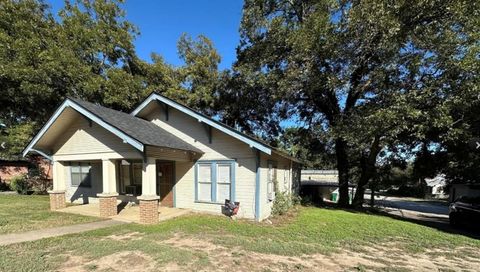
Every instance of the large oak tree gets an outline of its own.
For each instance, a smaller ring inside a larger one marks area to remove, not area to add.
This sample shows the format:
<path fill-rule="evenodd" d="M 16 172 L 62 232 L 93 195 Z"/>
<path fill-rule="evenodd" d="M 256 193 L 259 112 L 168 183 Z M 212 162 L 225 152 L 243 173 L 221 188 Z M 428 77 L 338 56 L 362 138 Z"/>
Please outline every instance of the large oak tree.
<path fill-rule="evenodd" d="M 455 120 L 450 111 L 450 106 L 458 97 L 474 99 L 478 93 L 479 5 L 478 1 L 409 0 L 399 1 L 372 0 L 368 1 L 298 0 L 245 0 L 241 29 L 241 42 L 238 48 L 238 59 L 232 73 L 232 79 L 245 79 L 228 91 L 230 96 L 254 98 L 241 103 L 247 105 L 257 104 L 258 122 L 288 118 L 303 122 L 308 128 L 325 132 L 334 146 L 340 185 L 340 205 L 348 205 L 348 182 L 354 181 L 358 184 L 354 204 L 361 205 L 365 188 L 375 174 L 379 158 L 399 151 L 399 146 L 407 142 L 412 145 L 425 138 L 428 133 L 446 131 Z M 256 112 L 250 107 L 248 112 Z M 315 130 L 312 135 L 320 135 Z M 237 114 L 240 120 L 243 114 Z"/>

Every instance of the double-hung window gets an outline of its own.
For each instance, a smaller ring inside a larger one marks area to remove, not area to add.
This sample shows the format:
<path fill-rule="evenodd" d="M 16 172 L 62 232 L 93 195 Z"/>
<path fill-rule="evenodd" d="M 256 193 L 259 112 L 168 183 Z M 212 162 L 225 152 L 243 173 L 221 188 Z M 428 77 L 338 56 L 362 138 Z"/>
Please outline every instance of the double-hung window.
<path fill-rule="evenodd" d="M 197 169 L 198 185 L 197 189 L 198 187 L 197 197 L 199 201 L 208 201 L 208 202 L 212 201 L 212 182 L 213 184 L 212 175 L 212 170 L 211 172 L 212 167 L 211 164 L 207 163 L 199 163 Z"/>
<path fill-rule="evenodd" d="M 90 170 L 91 172 L 91 167 L 90 163 L 86 163 L 80 162 L 76 163 L 72 162 L 70 166 L 71 174 L 71 180 L 72 186 L 91 187 L 91 177 Z"/>
<path fill-rule="evenodd" d="M 277 166 L 275 162 L 271 161 L 269 161 L 268 164 L 268 171 L 267 190 L 267 197 L 268 201 L 270 201 L 274 200 L 275 194 L 275 186 L 277 186 Z"/>
<path fill-rule="evenodd" d="M 234 181 L 234 161 L 212 161 L 203 162 L 201 161 L 197 163 L 196 170 L 196 200 L 202 202 L 223 203 L 226 198 L 232 200 L 234 197 L 233 191 Z"/>
<path fill-rule="evenodd" d="M 232 174 L 231 172 L 232 164 L 225 164 L 219 163 L 215 166 L 217 166 L 217 176 L 216 174 L 217 180 L 217 192 L 216 197 L 217 195 L 217 201 L 223 201 L 227 199 L 231 200 L 231 182 Z"/>

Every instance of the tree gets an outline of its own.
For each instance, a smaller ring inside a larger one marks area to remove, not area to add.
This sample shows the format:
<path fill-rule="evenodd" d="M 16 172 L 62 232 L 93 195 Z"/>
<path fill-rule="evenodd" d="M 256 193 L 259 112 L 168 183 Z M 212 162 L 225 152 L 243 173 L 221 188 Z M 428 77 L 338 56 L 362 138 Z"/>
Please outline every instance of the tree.
<path fill-rule="evenodd" d="M 215 91 L 221 76 L 217 68 L 221 58 L 208 38 L 200 35 L 196 41 L 184 34 L 178 41 L 179 56 L 186 63 L 180 67 L 174 67 L 168 64 L 158 54 L 152 53 L 152 64 L 137 58 L 133 42 L 138 33 L 137 27 L 125 19 L 125 13 L 121 7 L 123 0 L 75 0 L 65 1 L 65 6 L 55 18 L 48 6 L 42 0 L 0 1 L 0 118 L 5 124 L 6 128 L 0 136 L 0 143 L 6 141 L 6 149 L 0 149 L 0 157 L 5 159 L 17 157 L 32 136 L 66 97 L 70 96 L 86 100 L 119 110 L 129 111 L 152 91 L 160 92 L 204 112 L 214 114 L 217 96 Z"/>
<path fill-rule="evenodd" d="M 303 167 L 307 169 L 331 169 L 335 168 L 335 157 L 333 145 L 327 141 L 325 135 L 316 135 L 312 134 L 312 130 L 299 127 L 291 127 L 285 129 L 278 141 L 278 146 L 304 163 Z M 315 131 L 321 132 L 319 129 Z"/>
<path fill-rule="evenodd" d="M 348 205 L 348 183 L 353 178 L 352 173 L 357 169 L 360 174 L 356 176 L 357 190 L 354 202 L 357 206 L 362 204 L 364 190 L 376 172 L 379 155 L 383 150 L 394 149 L 404 140 L 412 144 L 422 138 L 430 131 L 443 129 L 454 121 L 448 113 L 448 103 L 468 88 L 474 86 L 473 81 L 479 76 L 469 70 L 471 63 L 478 62 L 478 25 L 479 3 L 467 1 L 372 1 L 246 0 L 244 6 L 241 27 L 241 42 L 237 50 L 238 54 L 234 69 L 242 78 L 261 78 L 240 83 L 251 86 L 250 90 L 261 95 L 250 94 L 259 100 L 260 112 L 265 105 L 270 112 L 280 107 L 279 116 L 296 115 L 313 130 L 323 130 L 334 145 L 340 185 L 340 206 Z"/>
<path fill-rule="evenodd" d="M 96 1 L 67 1 L 64 9 L 60 11 L 58 20 L 52 15 L 48 6 L 43 1 L 23 0 L 21 1 L 0 1 L 0 87 L 2 94 L 0 98 L 0 119 L 3 119 L 7 127 L 7 139 L 17 139 L 14 144 L 7 143 L 8 150 L 2 150 L 1 157 L 11 157 L 24 147 L 34 131 L 42 124 L 65 97 L 70 96 L 86 99 L 119 109 L 129 109 L 142 98 L 142 80 L 135 75 L 139 72 L 133 45 L 136 29 L 124 18 L 124 14 L 119 5 L 121 1 L 100 0 Z"/>

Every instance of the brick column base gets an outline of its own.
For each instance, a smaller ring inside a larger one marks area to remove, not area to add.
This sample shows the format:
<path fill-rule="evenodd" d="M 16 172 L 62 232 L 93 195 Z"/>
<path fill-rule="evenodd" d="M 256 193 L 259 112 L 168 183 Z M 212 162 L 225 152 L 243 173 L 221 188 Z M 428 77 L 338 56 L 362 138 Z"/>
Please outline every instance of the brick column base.
<path fill-rule="evenodd" d="M 143 224 L 153 224 L 158 223 L 159 217 L 159 213 L 158 209 L 159 203 L 159 197 L 142 197 L 142 196 L 137 199 L 139 199 L 140 215 L 140 223 Z"/>
<path fill-rule="evenodd" d="M 50 210 L 56 210 L 61 209 L 66 207 L 65 191 L 49 191 L 50 201 Z"/>
<path fill-rule="evenodd" d="M 100 213 L 100 217 L 109 217 L 117 215 L 117 198 L 118 194 L 98 194 L 99 200 Z"/>

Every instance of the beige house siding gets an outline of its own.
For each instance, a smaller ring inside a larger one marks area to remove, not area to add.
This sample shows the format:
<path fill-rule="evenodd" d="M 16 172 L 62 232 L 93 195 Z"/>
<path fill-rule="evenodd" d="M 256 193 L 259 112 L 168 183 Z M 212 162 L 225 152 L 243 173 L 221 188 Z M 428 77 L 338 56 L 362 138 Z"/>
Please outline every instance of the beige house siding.
<path fill-rule="evenodd" d="M 201 150 L 204 154 L 194 154 L 174 149 L 147 146 L 145 150 L 147 157 L 162 160 L 175 161 L 175 171 L 174 202 L 176 207 L 216 213 L 222 213 L 222 204 L 216 203 L 201 203 L 195 201 L 195 162 L 200 161 L 220 161 L 225 160 L 234 161 L 235 175 L 235 200 L 240 202 L 239 217 L 255 219 L 256 195 L 256 150 L 243 142 L 219 130 L 212 128 L 173 108 L 169 109 L 168 122 L 166 119 L 165 110 L 156 103 L 143 117 L 190 144 Z M 67 111 L 66 116 L 69 121 L 60 120 L 54 131 L 43 140 L 44 146 L 51 146 L 54 161 L 64 162 L 61 171 L 65 184 L 67 200 L 75 202 L 94 202 L 96 194 L 102 193 L 102 159 L 143 159 L 142 154 L 132 146 L 124 142 L 117 136 L 95 123 L 77 114 Z M 260 170 L 260 212 L 258 216 L 260 220 L 270 217 L 273 201 L 269 200 L 267 194 L 268 170 L 268 161 L 275 161 L 277 165 L 278 190 L 283 191 L 291 191 L 292 178 L 291 161 L 275 154 L 269 155 L 261 153 Z M 72 186 L 69 161 L 85 161 L 92 163 L 91 174 L 92 188 Z M 60 126 L 64 127 L 63 131 Z"/>
<path fill-rule="evenodd" d="M 270 161 L 271 161 L 277 165 L 277 180 L 278 190 L 281 192 L 293 193 L 292 190 L 292 176 L 291 161 L 280 156 L 275 154 L 270 155 L 262 154 L 261 156 L 260 197 L 260 212 L 261 210 L 260 220 L 267 218 L 271 215 L 273 204 L 273 200 L 270 200 L 268 196 L 268 173 L 269 169 L 268 165 Z M 275 192 L 274 197 L 275 199 Z"/>
<path fill-rule="evenodd" d="M 246 144 L 222 132 L 212 128 L 212 143 L 209 143 L 208 128 L 204 124 L 200 123 L 195 119 L 175 109 L 170 109 L 169 114 L 169 120 L 167 121 L 163 110 L 157 106 L 146 118 L 180 138 L 205 152 L 198 157 L 198 161 L 207 160 L 235 160 L 235 191 L 236 201 L 240 202 L 239 216 L 246 218 L 255 218 L 255 180 L 256 175 L 255 164 L 255 152 Z M 221 213 L 222 205 L 218 204 L 195 202 L 195 162 L 180 162 L 176 161 L 176 178 L 175 191 L 176 207 L 198 210 L 216 213 Z"/>
<path fill-rule="evenodd" d="M 66 194 L 65 194 L 67 201 L 75 203 L 98 203 L 97 194 L 102 193 L 102 161 L 95 161 L 93 162 L 89 162 L 91 165 L 91 187 L 73 186 L 71 182 L 71 174 L 70 167 L 68 163 L 64 166 L 64 178 L 66 187 Z"/>
<path fill-rule="evenodd" d="M 187 115 L 175 109 L 169 109 L 169 120 L 166 121 L 165 114 L 161 108 L 162 107 L 157 106 L 157 110 L 154 110 L 145 117 L 149 120 L 178 137 L 203 151 L 205 153 L 199 158 L 202 160 L 216 160 L 225 159 L 254 158 L 254 153 L 250 147 L 246 144 L 222 132 L 212 128 L 212 143 L 209 143 L 208 130 L 206 125 Z"/>
<path fill-rule="evenodd" d="M 89 122 L 86 118 L 79 117 L 73 122 L 69 126 L 61 136 L 56 139 L 56 143 L 53 147 L 53 157 L 57 160 L 85 160 L 113 158 L 141 158 L 141 154 L 129 144 L 125 143 L 118 137 L 97 124 L 93 122 Z"/>

